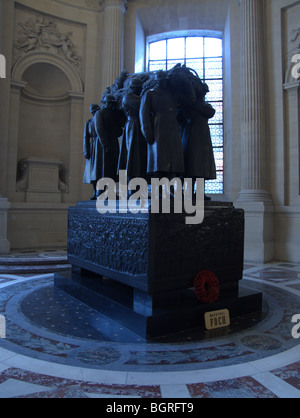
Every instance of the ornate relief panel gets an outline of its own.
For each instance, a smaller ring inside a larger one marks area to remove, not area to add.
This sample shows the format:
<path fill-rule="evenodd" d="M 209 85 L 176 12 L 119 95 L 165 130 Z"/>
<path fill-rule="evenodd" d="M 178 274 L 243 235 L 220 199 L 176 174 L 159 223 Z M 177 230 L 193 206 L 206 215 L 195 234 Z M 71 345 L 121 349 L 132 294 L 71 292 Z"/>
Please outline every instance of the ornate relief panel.
<path fill-rule="evenodd" d="M 77 71 L 83 79 L 85 56 L 84 52 L 85 48 L 85 26 L 56 17 L 48 16 L 16 4 L 15 13 L 15 26 L 13 56 L 13 67 L 18 60 L 27 54 L 37 52 L 57 56 L 63 59 Z"/>

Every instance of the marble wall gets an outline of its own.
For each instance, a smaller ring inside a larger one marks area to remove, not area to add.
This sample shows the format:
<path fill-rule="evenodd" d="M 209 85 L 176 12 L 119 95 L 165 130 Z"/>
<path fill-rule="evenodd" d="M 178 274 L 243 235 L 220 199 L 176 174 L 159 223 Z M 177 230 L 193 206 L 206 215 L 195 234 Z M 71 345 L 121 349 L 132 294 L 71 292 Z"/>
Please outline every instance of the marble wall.
<path fill-rule="evenodd" d="M 66 246 L 67 232 L 67 208 L 78 201 L 88 199 L 91 187 L 82 184 L 84 161 L 82 153 L 83 122 L 89 118 L 89 104 L 99 101 L 102 92 L 124 68 L 131 72 L 143 70 L 145 65 L 147 36 L 170 31 L 202 29 L 222 31 L 224 40 L 225 154 L 225 193 L 220 199 L 233 201 L 246 212 L 246 260 L 263 262 L 274 259 L 299 262 L 300 246 L 299 133 L 299 81 L 291 77 L 291 57 L 300 44 L 297 32 L 300 15 L 299 1 L 289 0 L 127 0 L 45 0 L 41 2 L 34 0 L 0 0 L 0 53 L 6 57 L 8 78 L 0 80 L 0 124 L 1 128 L 0 179 L 0 194 L 8 199 L 7 236 L 12 249 L 45 248 L 57 248 Z M 259 71 L 247 73 L 246 69 L 253 57 L 258 60 Z M 254 125 L 262 127 L 255 137 L 248 132 L 252 117 Z M 55 187 L 42 180 L 46 169 L 51 174 Z M 28 172 L 28 166 L 41 181 L 34 183 Z M 246 92 L 250 76 L 244 74 L 253 74 L 250 89 Z M 245 41 L 247 36 L 255 41 L 251 45 Z M 252 115 L 246 109 L 257 109 Z M 251 91 L 258 91 L 256 100 Z M 256 37 L 252 38 L 251 31 L 255 31 Z M 250 27 L 245 31 L 251 17 Z"/>
<path fill-rule="evenodd" d="M 300 6 L 298 1 L 285 0 L 267 1 L 267 18 L 266 22 L 267 34 L 267 49 L 266 53 L 268 101 L 268 156 L 270 163 L 270 187 L 275 206 L 274 221 L 274 258 L 279 259 L 300 262 L 300 244 L 299 240 L 300 224 L 300 177 L 299 168 L 300 164 L 299 109 L 300 79 L 292 78 L 292 56 L 300 52 L 300 41 L 299 37 L 300 31 Z"/>

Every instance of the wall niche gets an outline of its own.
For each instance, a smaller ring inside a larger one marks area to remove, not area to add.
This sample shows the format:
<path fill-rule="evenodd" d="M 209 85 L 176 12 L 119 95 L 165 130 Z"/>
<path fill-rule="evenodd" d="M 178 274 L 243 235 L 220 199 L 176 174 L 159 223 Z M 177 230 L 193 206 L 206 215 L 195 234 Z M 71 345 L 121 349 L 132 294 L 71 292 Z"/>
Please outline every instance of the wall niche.
<path fill-rule="evenodd" d="M 28 67 L 23 73 L 22 80 L 26 85 L 21 94 L 20 101 L 19 128 L 17 160 L 18 160 L 18 176 L 17 189 L 20 191 L 26 191 L 27 184 L 24 183 L 24 163 L 28 158 L 43 161 L 60 161 L 59 172 L 59 183 L 58 187 L 63 191 L 67 191 L 67 186 L 61 187 L 62 184 L 66 184 L 69 176 L 70 136 L 71 102 L 69 93 L 71 89 L 71 85 L 69 80 L 65 73 L 59 68 L 54 65 L 47 63 L 35 63 Z M 42 192 L 47 193 L 47 189 Z"/>

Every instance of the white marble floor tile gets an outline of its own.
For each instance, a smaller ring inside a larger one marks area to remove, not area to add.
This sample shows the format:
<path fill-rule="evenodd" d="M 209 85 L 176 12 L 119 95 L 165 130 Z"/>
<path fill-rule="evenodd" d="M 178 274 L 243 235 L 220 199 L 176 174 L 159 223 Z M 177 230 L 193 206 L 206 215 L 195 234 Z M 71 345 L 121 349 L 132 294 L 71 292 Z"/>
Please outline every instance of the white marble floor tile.
<path fill-rule="evenodd" d="M 13 379 L 9 379 L 1 384 L 0 385 L 0 398 L 7 398 L 24 396 L 36 393 L 45 392 L 52 389 L 51 387 L 46 387 L 25 382 L 18 380 Z"/>

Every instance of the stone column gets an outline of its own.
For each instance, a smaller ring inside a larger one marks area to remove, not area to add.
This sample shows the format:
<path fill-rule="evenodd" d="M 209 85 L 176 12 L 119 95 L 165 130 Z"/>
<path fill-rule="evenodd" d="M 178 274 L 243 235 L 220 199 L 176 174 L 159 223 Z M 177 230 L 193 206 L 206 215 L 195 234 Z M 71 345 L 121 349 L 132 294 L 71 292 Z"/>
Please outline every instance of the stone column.
<path fill-rule="evenodd" d="M 241 84 L 241 96 L 242 110 L 241 117 L 242 123 L 241 127 L 242 153 L 242 188 L 237 205 L 245 210 L 246 225 L 245 256 L 247 260 L 262 262 L 271 260 L 273 256 L 273 203 L 269 188 L 268 154 L 266 120 L 267 111 L 266 102 L 267 98 L 266 87 L 265 60 L 266 52 L 264 34 L 264 22 L 265 0 L 241 0 L 241 37 L 242 41 L 241 58 L 242 79 Z"/>
<path fill-rule="evenodd" d="M 83 186 L 83 181 L 82 162 L 84 161 L 82 147 L 83 149 L 83 133 L 84 121 L 83 117 L 84 101 L 84 93 L 76 92 L 69 92 L 71 103 L 71 113 L 70 136 L 73 139 L 70 143 L 70 162 L 68 188 L 69 186 L 69 194 L 65 196 L 65 201 L 74 202 L 82 199 L 81 194 Z M 78 186 L 79 183 L 80 189 Z"/>
<path fill-rule="evenodd" d="M 5 57 L 6 65 L 6 79 L 0 79 L 0 132 L 1 130 L 0 139 L 1 146 L 0 159 L 0 193 L 4 196 L 8 196 L 7 186 L 6 182 L 8 174 L 8 150 L 9 140 L 8 136 L 9 132 L 9 121 L 10 83 L 10 78 L 12 54 L 13 47 L 14 21 L 15 3 L 10 1 L 0 0 L 0 53 Z"/>
<path fill-rule="evenodd" d="M 3 21 L 3 6 L 2 4 L 3 0 L 0 0 L 0 54 L 2 51 L 2 39 L 3 33 L 2 35 Z"/>
<path fill-rule="evenodd" d="M 17 159 L 19 132 L 20 106 L 21 94 L 22 90 L 26 87 L 27 83 L 22 81 L 11 80 L 10 104 L 9 109 L 9 133 L 8 140 L 7 163 L 7 195 L 10 201 L 15 201 L 16 195 L 16 177 L 18 161 Z"/>
<path fill-rule="evenodd" d="M 10 207 L 10 205 L 8 201 L 8 199 L 4 198 L 0 195 L 0 254 L 2 255 L 9 254 L 10 252 L 10 244 L 8 240 L 7 239 L 7 214 Z"/>
<path fill-rule="evenodd" d="M 101 75 L 101 85 L 103 92 L 108 86 L 112 85 L 115 80 L 120 74 L 123 69 L 124 53 L 124 16 L 126 9 L 127 0 L 103 0 L 102 4 L 104 9 L 103 24 L 103 43 L 102 52 Z"/>

